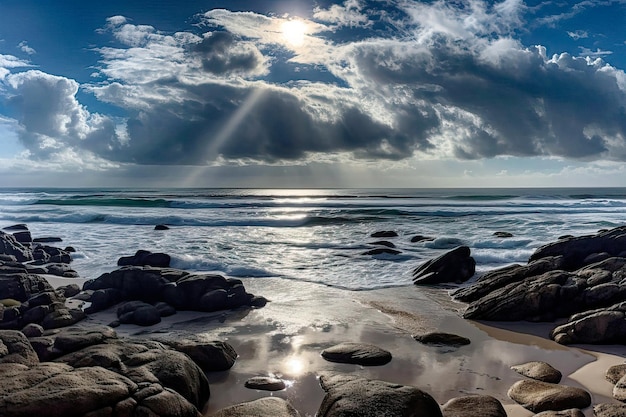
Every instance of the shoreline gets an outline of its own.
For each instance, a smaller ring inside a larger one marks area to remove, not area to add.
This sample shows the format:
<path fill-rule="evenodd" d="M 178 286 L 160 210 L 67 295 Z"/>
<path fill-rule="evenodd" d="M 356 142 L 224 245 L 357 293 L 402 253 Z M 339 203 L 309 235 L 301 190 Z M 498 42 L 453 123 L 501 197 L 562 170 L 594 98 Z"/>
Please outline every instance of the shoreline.
<path fill-rule="evenodd" d="M 209 340 L 222 340 L 231 344 L 239 354 L 237 361 L 229 371 L 208 374 L 212 395 L 203 413 L 206 417 L 226 406 L 270 396 L 288 399 L 303 416 L 315 416 L 324 395 L 317 379 L 320 372 L 329 371 L 350 374 L 418 387 L 433 396 L 440 405 L 452 398 L 474 394 L 489 394 L 501 401 L 510 417 L 524 417 L 534 415 L 507 397 L 506 393 L 511 384 L 525 378 L 511 370 L 511 366 L 534 360 L 544 360 L 563 372 L 562 384 L 582 387 L 592 394 L 592 404 L 614 401 L 611 394 L 612 385 L 603 378 L 609 366 L 624 362 L 625 346 L 574 347 L 562 346 L 545 337 L 547 325 L 539 323 L 475 322 L 461 318 L 459 312 L 466 304 L 456 302 L 442 289 L 408 286 L 362 291 L 352 291 L 313 283 L 273 278 L 248 278 L 243 280 L 248 291 L 267 297 L 270 301 L 264 308 L 204 313 L 182 311 L 151 327 L 123 325 L 115 329 L 121 337 L 172 338 L 191 333 L 200 335 Z M 324 349 L 340 342 L 361 342 L 374 344 L 391 352 L 394 358 L 388 365 L 368 367 L 327 362 L 319 354 Z M 468 337 L 473 343 L 456 349 L 440 348 L 420 344 L 412 338 L 413 334 L 429 331 L 444 331 Z M 244 383 L 249 377 L 275 375 L 287 380 L 287 388 L 281 391 L 269 392 L 245 388 Z M 107 324 L 115 318 L 114 308 L 88 317 L 83 324 Z M 593 415 L 590 407 L 583 411 L 587 417 Z"/>

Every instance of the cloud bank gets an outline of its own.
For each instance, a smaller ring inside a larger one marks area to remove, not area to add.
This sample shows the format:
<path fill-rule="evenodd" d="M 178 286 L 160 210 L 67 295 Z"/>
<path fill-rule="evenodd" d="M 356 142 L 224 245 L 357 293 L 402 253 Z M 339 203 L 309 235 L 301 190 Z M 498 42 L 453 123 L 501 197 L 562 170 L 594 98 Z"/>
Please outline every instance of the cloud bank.
<path fill-rule="evenodd" d="M 269 16 L 256 13 L 213 10 L 199 16 L 201 27 L 167 34 L 152 26 L 131 23 L 123 16 L 110 17 L 99 32 L 107 46 L 96 48 L 100 56 L 95 82 L 81 85 L 71 79 L 28 68 L 30 64 L 11 56 L 0 55 L 0 94 L 18 126 L 17 135 L 33 160 L 45 161 L 67 155 L 100 164 L 119 163 L 149 165 L 302 164 L 327 158 L 375 161 L 395 161 L 411 158 L 450 158 L 473 160 L 503 156 L 560 158 L 626 161 L 626 74 L 604 62 L 600 50 L 579 56 L 568 53 L 549 54 L 542 45 L 523 45 L 517 37 L 531 11 L 521 0 L 456 2 L 438 1 L 426 3 L 399 0 L 393 7 L 384 2 L 349 0 L 342 4 L 316 9 L 310 19 L 300 18 L 305 31 L 300 44 L 289 43 L 280 28 L 290 16 Z M 121 110 L 123 117 L 90 110 L 77 99 L 79 91 L 93 95 L 98 100 Z"/>

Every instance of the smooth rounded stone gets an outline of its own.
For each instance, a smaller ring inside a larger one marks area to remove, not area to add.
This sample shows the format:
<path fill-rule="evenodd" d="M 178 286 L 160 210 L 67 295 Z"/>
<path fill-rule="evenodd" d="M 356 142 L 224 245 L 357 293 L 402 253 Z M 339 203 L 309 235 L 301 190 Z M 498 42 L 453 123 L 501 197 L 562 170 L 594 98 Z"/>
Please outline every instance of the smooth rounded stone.
<path fill-rule="evenodd" d="M 321 354 L 324 359 L 333 362 L 346 363 L 371 366 L 383 365 L 391 361 L 392 357 L 391 353 L 374 345 L 361 343 L 345 342 L 323 350 Z"/>
<path fill-rule="evenodd" d="M 603 404 L 598 404 L 594 406 L 593 411 L 594 412 L 593 417 L 626 417 L 626 404 L 602 403 Z"/>
<path fill-rule="evenodd" d="M 617 384 L 618 380 L 619 382 L 625 374 L 626 376 L 626 363 L 622 364 L 620 364 L 611 366 L 607 371 L 605 376 L 607 380 L 611 382 L 613 384 Z"/>
<path fill-rule="evenodd" d="M 221 341 L 206 341 L 195 335 L 193 336 L 178 338 L 174 340 L 169 339 L 157 340 L 179 352 L 186 354 L 205 372 L 216 372 L 228 370 L 233 366 L 238 356 L 234 348 L 228 343 Z"/>
<path fill-rule="evenodd" d="M 22 224 L 17 224 L 9 226 L 3 228 L 3 230 L 10 231 L 22 231 L 29 230 L 26 224 L 20 223 Z"/>
<path fill-rule="evenodd" d="M 113 329 L 107 326 L 102 326 L 95 325 L 84 328 L 80 327 L 71 327 L 65 328 L 55 335 L 54 347 L 64 353 L 70 353 L 84 348 L 90 346 L 103 343 L 107 340 L 112 339 L 117 339 L 117 334 Z"/>
<path fill-rule="evenodd" d="M 38 356 L 26 337 L 22 332 L 15 330 L 0 330 L 0 364 L 11 363 L 25 365 L 29 366 L 38 364 L 39 360 Z"/>
<path fill-rule="evenodd" d="M 30 323 L 25 326 L 21 331 L 27 338 L 35 337 L 39 337 L 43 335 L 44 331 L 43 327 L 40 325 L 34 323 Z"/>
<path fill-rule="evenodd" d="M 615 385 L 613 389 L 613 397 L 618 400 L 624 402 L 622 401 L 626 401 L 626 376 L 623 376 Z"/>
<path fill-rule="evenodd" d="M 408 386 L 376 380 L 370 380 L 352 375 L 332 374 L 322 374 L 319 379 L 320 383 L 326 394 L 317 413 L 317 417 L 349 417 L 353 416 L 370 417 L 383 416 L 406 417 L 443 417 L 440 408 L 436 401 L 427 393 L 412 386 Z"/>
<path fill-rule="evenodd" d="M 550 383 L 559 383 L 562 377 L 562 373 L 546 362 L 538 361 L 530 362 L 518 365 L 512 366 L 511 369 L 520 374 L 533 379 Z"/>
<path fill-rule="evenodd" d="M 132 256 L 127 256 L 119 258 L 117 264 L 119 266 L 141 266 L 164 267 L 169 267 L 171 259 L 170 255 L 163 253 L 153 253 L 149 251 L 143 250 L 139 250 Z"/>
<path fill-rule="evenodd" d="M 277 391 L 285 389 L 286 386 L 284 381 L 282 379 L 274 377 L 258 376 L 247 379 L 245 383 L 246 388 L 261 390 L 272 391 Z"/>
<path fill-rule="evenodd" d="M 501 231 L 497 231 L 493 233 L 494 238 L 495 237 L 502 238 L 509 238 L 513 237 L 513 234 L 509 232 Z"/>
<path fill-rule="evenodd" d="M 476 263 L 473 257 L 470 256 L 470 248 L 466 246 L 460 246 L 436 258 L 427 261 L 413 270 L 413 283 L 416 285 L 428 285 L 453 282 L 465 282 L 474 275 Z"/>
<path fill-rule="evenodd" d="M 410 241 L 413 243 L 416 243 L 426 241 L 433 241 L 434 239 L 434 237 L 427 236 L 421 235 L 415 235 L 417 236 L 413 236 Z"/>
<path fill-rule="evenodd" d="M 455 334 L 440 332 L 431 332 L 426 334 L 418 335 L 414 335 L 413 338 L 417 341 L 421 343 L 426 344 L 450 346 L 454 346 L 456 347 L 470 344 L 471 343 L 470 339 Z"/>
<path fill-rule="evenodd" d="M 500 401 L 491 396 L 485 395 L 478 395 L 474 396 L 468 396 L 451 399 L 447 403 L 443 405 L 441 410 L 444 417 L 507 417 L 506 411 Z"/>
<path fill-rule="evenodd" d="M 3 382 L 0 386 L 0 408 L 7 417 L 14 416 L 41 416 L 54 417 L 81 416 L 99 409 L 113 406 L 118 402 L 129 398 L 138 386 L 127 378 L 112 371 L 99 367 L 75 369 L 65 364 L 48 362 L 36 365 L 29 368 L 23 365 L 1 366 L 0 370 Z"/>
<path fill-rule="evenodd" d="M 166 225 L 162 224 L 157 224 L 156 226 L 155 224 L 154 230 L 160 230 L 160 231 L 164 230 L 168 230 L 171 229 Z"/>
<path fill-rule="evenodd" d="M 80 309 L 72 309 L 63 308 L 52 311 L 45 316 L 41 323 L 44 329 L 55 329 L 73 325 L 84 319 L 86 315 L 84 311 Z"/>
<path fill-rule="evenodd" d="M 376 231 L 378 232 L 374 232 L 369 236 L 375 238 L 379 238 L 383 237 L 386 238 L 393 237 L 397 237 L 398 235 L 398 233 L 394 231 Z"/>
<path fill-rule="evenodd" d="M 384 246 L 390 248 L 395 248 L 396 246 L 395 244 L 389 241 L 381 240 L 383 241 L 379 241 L 368 243 L 369 245 Z"/>
<path fill-rule="evenodd" d="M 533 417 L 585 417 L 584 413 L 580 410 L 576 408 L 572 408 L 574 409 L 570 409 L 559 411 L 545 411 L 537 414 Z"/>
<path fill-rule="evenodd" d="M 117 310 L 117 316 L 120 322 L 124 324 L 133 324 L 141 326 L 150 326 L 161 322 L 161 315 L 158 309 L 152 305 L 141 301 L 130 301 L 122 304 Z"/>
<path fill-rule="evenodd" d="M 287 401 L 283 399 L 275 397 L 266 397 L 257 400 L 234 405 L 219 410 L 211 416 L 214 417 L 293 417 L 299 417 L 300 415 L 296 409 Z"/>
<path fill-rule="evenodd" d="M 383 254 L 396 255 L 401 253 L 401 251 L 387 247 L 382 247 L 384 248 L 378 248 L 372 249 L 362 253 L 362 255 L 379 255 Z"/>
<path fill-rule="evenodd" d="M 61 294 L 65 297 L 68 298 L 73 297 L 77 295 L 81 292 L 80 287 L 76 284 L 69 284 L 63 286 L 57 287 L 56 291 Z"/>
<path fill-rule="evenodd" d="M 588 392 L 580 388 L 565 386 L 534 380 L 523 380 L 515 383 L 508 391 L 508 396 L 515 401 L 524 407 L 536 413 L 549 410 L 558 411 L 573 408 L 577 408 L 582 409 L 588 407 L 591 403 L 591 397 Z"/>

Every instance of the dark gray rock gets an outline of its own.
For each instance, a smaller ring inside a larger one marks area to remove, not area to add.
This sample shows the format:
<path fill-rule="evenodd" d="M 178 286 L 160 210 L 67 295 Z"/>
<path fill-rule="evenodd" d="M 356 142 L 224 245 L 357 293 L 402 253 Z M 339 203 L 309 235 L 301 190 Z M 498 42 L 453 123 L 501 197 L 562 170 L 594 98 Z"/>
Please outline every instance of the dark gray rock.
<path fill-rule="evenodd" d="M 24 231 L 29 230 L 26 224 L 17 224 L 9 226 L 3 228 L 3 230 L 10 231 Z"/>
<path fill-rule="evenodd" d="M 324 359 L 332 362 L 347 363 L 371 366 L 376 366 L 383 365 L 391 361 L 392 357 L 391 353 L 376 346 L 369 344 L 345 342 L 323 350 L 321 354 Z"/>
<path fill-rule="evenodd" d="M 545 382 L 558 384 L 562 377 L 562 373 L 546 362 L 538 361 L 534 361 L 518 365 L 512 366 L 511 369 L 520 374 L 533 379 Z"/>
<path fill-rule="evenodd" d="M 385 247 L 383 248 L 378 248 L 372 249 L 362 253 L 362 255 L 381 255 L 383 254 L 396 255 L 401 253 L 401 251 L 395 249 L 387 248 L 389 247 Z"/>
<path fill-rule="evenodd" d="M 497 231 L 493 233 L 494 238 L 495 237 L 502 238 L 509 238 L 513 237 L 513 234 L 509 232 L 501 231 Z"/>
<path fill-rule="evenodd" d="M 382 241 L 378 241 L 369 243 L 369 245 L 384 246 L 390 248 L 395 248 L 396 246 L 395 244 L 389 241 L 384 241 L 384 240 Z"/>
<path fill-rule="evenodd" d="M 174 340 L 170 339 L 161 339 L 160 342 L 169 346 L 175 350 L 187 354 L 204 372 L 214 372 L 225 371 L 231 368 L 234 364 L 238 356 L 238 354 L 230 344 L 222 341 L 207 341 L 196 335 L 192 335 L 185 337 L 181 337 Z"/>
<path fill-rule="evenodd" d="M 416 243 L 426 241 L 432 241 L 436 238 L 433 237 L 420 235 L 415 235 L 417 236 L 413 236 L 410 241 L 413 243 Z"/>
<path fill-rule="evenodd" d="M 424 344 L 440 345 L 451 346 L 456 346 L 456 347 L 470 344 L 471 343 L 470 339 L 454 334 L 447 333 L 441 332 L 432 332 L 419 335 L 414 335 L 413 338 L 417 341 Z"/>
<path fill-rule="evenodd" d="M 117 261 L 118 266 L 141 266 L 164 267 L 169 267 L 170 265 L 171 258 L 168 254 L 162 253 L 153 253 L 149 251 L 143 250 L 138 250 L 133 256 L 123 257 L 119 258 L 118 263 Z"/>
<path fill-rule="evenodd" d="M 33 254 L 31 250 L 27 247 L 21 244 L 13 235 L 0 231 L 0 254 L 3 254 L 15 257 L 18 262 L 25 262 L 33 260 Z"/>
<path fill-rule="evenodd" d="M 76 284 L 69 284 L 63 286 L 57 287 L 56 292 L 61 294 L 63 297 L 68 298 L 73 297 L 80 293 L 81 292 L 80 287 Z"/>
<path fill-rule="evenodd" d="M 56 243 L 64 241 L 59 237 L 37 237 L 39 238 L 34 238 L 33 241 L 35 243 Z"/>
<path fill-rule="evenodd" d="M 26 337 L 22 332 L 15 330 L 0 330 L 0 364 L 10 363 L 31 366 L 39 363 L 39 359 L 36 353 Z"/>
<path fill-rule="evenodd" d="M 30 231 L 26 230 L 27 231 L 17 231 L 13 233 L 14 238 L 15 237 L 16 241 L 28 247 L 29 245 L 33 243 L 33 240 Z"/>
<path fill-rule="evenodd" d="M 159 224 L 154 227 L 154 230 L 168 230 L 170 229 L 167 225 L 161 224 Z"/>
<path fill-rule="evenodd" d="M 121 324 L 135 324 L 141 326 L 150 326 L 161 322 L 161 316 L 159 310 L 152 305 L 141 301 L 130 301 L 122 304 L 118 307 L 116 314 Z"/>
<path fill-rule="evenodd" d="M 21 331 L 27 338 L 39 337 L 43 335 L 44 331 L 43 327 L 37 324 L 31 323 L 25 326 Z"/>
<path fill-rule="evenodd" d="M 222 409 L 213 414 L 212 417 L 295 417 L 299 417 L 300 415 L 289 402 L 281 398 L 273 397 L 266 397 L 260 399 L 231 406 Z"/>
<path fill-rule="evenodd" d="M 54 292 L 54 290 L 45 278 L 37 275 L 22 273 L 12 273 L 10 274 L 0 274 L 0 299 L 14 299 L 22 302 L 26 301 L 34 295 L 44 292 Z"/>
<path fill-rule="evenodd" d="M 618 380 L 613 389 L 613 397 L 618 400 L 623 402 L 626 401 L 626 377 L 623 376 L 623 377 Z"/>
<path fill-rule="evenodd" d="M 280 378 L 264 376 L 256 376 L 248 379 L 245 383 L 245 387 L 252 389 L 262 390 L 269 391 L 277 391 L 285 389 L 286 386 L 284 381 Z"/>
<path fill-rule="evenodd" d="M 609 344 L 616 343 L 621 344 L 626 343 L 626 302 L 622 302 L 605 309 L 598 309 L 588 311 L 571 316 L 566 323 L 558 326 L 553 329 L 550 335 L 552 339 L 561 344 L 587 343 L 588 344 Z"/>
<path fill-rule="evenodd" d="M 476 263 L 474 259 L 470 255 L 470 249 L 466 246 L 460 246 L 434 259 L 428 261 L 416 268 L 413 272 L 413 283 L 417 285 L 426 285 L 453 282 L 465 282 L 474 275 Z"/>
<path fill-rule="evenodd" d="M 591 395 L 586 391 L 579 388 L 548 383 L 529 379 L 516 382 L 508 391 L 508 396 L 515 401 L 524 407 L 536 413 L 551 410 L 556 411 L 574 408 L 582 409 L 588 407 L 591 403 Z"/>
<path fill-rule="evenodd" d="M 398 235 L 398 233 L 394 231 L 376 231 L 378 232 L 373 232 L 370 236 L 370 237 L 377 238 L 382 238 L 397 237 Z"/>
<path fill-rule="evenodd" d="M 472 396 L 468 396 L 451 399 L 447 403 L 443 405 L 441 410 L 444 417 L 507 417 L 507 414 L 502 404 L 494 397 L 486 395 L 476 395 Z"/>
<path fill-rule="evenodd" d="M 318 417 L 348 417 L 352 416 L 369 417 L 383 416 L 408 417 L 418 416 L 423 417 L 443 417 L 440 408 L 436 401 L 428 394 L 415 387 L 389 383 L 384 381 L 371 380 L 351 375 L 340 375 L 324 374 L 319 377 L 320 384 L 326 393 L 317 414 Z"/>

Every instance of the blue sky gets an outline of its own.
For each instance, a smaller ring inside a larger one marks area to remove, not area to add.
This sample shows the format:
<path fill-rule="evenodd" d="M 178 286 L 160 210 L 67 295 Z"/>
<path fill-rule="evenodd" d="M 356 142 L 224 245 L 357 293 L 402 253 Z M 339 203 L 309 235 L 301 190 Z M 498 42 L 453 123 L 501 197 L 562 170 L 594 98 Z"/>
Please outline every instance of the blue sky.
<path fill-rule="evenodd" d="M 107 2 L 0 0 L 0 186 L 394 187 L 533 186 L 626 186 L 626 33 L 626 0 L 564 1 L 364 1 L 111 1 Z"/>

